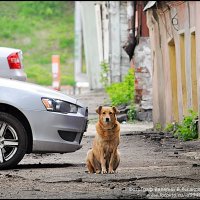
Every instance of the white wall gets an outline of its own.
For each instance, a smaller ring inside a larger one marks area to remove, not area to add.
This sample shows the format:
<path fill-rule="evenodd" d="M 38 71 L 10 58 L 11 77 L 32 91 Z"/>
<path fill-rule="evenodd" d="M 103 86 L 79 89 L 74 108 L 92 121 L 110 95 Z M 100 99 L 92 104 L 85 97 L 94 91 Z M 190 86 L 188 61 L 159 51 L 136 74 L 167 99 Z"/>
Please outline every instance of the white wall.
<path fill-rule="evenodd" d="M 102 84 L 100 82 L 101 66 L 101 62 L 104 61 L 108 62 L 110 70 L 109 73 L 109 78 L 110 82 L 118 82 L 122 81 L 124 76 L 127 74 L 130 67 L 129 57 L 123 49 L 123 47 L 127 39 L 128 35 L 128 29 L 127 6 L 127 1 L 80 1 L 81 7 L 81 12 L 83 32 L 84 45 L 84 49 L 86 58 L 87 71 L 89 80 L 90 87 L 91 89 L 102 88 Z"/>
<path fill-rule="evenodd" d="M 81 3 L 81 12 L 83 31 L 83 37 L 84 47 L 86 62 L 86 67 L 89 80 L 90 89 L 95 89 L 102 88 L 102 86 L 100 82 L 100 75 L 101 69 L 99 59 L 98 41 L 97 38 L 96 19 L 95 8 L 94 1 L 80 1 Z"/>

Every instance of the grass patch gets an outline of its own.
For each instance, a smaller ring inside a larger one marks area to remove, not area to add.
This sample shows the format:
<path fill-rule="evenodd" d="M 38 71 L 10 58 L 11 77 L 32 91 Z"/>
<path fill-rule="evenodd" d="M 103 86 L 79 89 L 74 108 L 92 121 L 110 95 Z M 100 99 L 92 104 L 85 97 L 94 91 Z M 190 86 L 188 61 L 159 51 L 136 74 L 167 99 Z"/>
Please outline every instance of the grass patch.
<path fill-rule="evenodd" d="M 74 1 L 0 1 L 0 7 L 1 11 L 0 16 L 0 28 L 1 46 L 16 48 L 23 50 L 23 62 L 29 81 L 43 85 L 52 85 L 52 79 L 51 70 L 52 62 L 52 55 L 60 55 L 61 75 L 61 84 L 68 85 L 74 85 L 74 65 L 73 61 L 74 55 Z"/>

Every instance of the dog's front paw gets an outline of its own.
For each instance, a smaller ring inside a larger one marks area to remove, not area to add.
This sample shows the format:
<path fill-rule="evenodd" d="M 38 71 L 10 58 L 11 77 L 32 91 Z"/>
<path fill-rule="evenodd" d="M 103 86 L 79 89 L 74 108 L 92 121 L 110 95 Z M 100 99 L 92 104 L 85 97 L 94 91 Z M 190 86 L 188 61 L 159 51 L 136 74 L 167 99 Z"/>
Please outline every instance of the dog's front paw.
<path fill-rule="evenodd" d="M 107 174 L 107 170 L 106 169 L 102 169 L 101 173 L 103 174 Z"/>
<path fill-rule="evenodd" d="M 112 174 L 116 172 L 112 169 L 109 169 L 109 173 Z"/>

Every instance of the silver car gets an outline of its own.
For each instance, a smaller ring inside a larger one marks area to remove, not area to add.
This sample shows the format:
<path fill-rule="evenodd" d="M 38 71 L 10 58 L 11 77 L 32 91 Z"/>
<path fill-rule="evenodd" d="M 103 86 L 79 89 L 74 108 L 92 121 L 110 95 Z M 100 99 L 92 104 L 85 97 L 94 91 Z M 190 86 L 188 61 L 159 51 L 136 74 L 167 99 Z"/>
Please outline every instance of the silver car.
<path fill-rule="evenodd" d="M 23 60 L 23 55 L 21 50 L 19 49 L 4 47 L 0 47 L 0 77 L 6 78 L 19 80 L 21 81 L 25 81 L 27 80 L 27 76 L 25 72 L 24 73 L 24 68 L 22 60 Z"/>
<path fill-rule="evenodd" d="M 25 154 L 32 153 L 61 153 L 74 152 L 82 147 L 81 142 L 83 134 L 87 130 L 88 116 L 88 108 L 82 104 L 78 100 L 68 96 L 60 92 L 31 83 L 8 79 L 0 78 L 0 169 L 6 169 L 15 167 L 22 159 Z"/>

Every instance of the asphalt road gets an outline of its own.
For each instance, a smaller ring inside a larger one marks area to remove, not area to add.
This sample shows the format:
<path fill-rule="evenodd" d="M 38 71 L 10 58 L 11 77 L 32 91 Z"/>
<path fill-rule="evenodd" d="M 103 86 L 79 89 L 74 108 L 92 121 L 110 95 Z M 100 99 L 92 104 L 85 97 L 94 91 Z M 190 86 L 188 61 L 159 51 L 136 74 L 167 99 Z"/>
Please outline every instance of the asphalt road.
<path fill-rule="evenodd" d="M 129 199 L 137 198 L 152 199 L 189 199 L 200 198 L 200 148 L 199 141 L 189 142 L 181 142 L 172 137 L 170 134 L 156 133 L 150 130 L 152 123 L 148 122 L 138 122 L 121 124 L 121 136 L 119 148 L 121 160 L 117 173 L 113 174 L 88 174 L 85 164 L 85 160 L 87 152 L 91 147 L 95 132 L 95 127 L 96 115 L 93 109 L 104 100 L 104 94 L 97 93 L 98 102 L 91 98 L 96 94 L 92 93 L 90 97 L 89 93 L 85 97 L 81 96 L 77 97 L 90 104 L 89 110 L 90 120 L 88 130 L 84 135 L 82 141 L 83 148 L 73 153 L 63 154 L 34 154 L 26 155 L 16 168 L 11 170 L 4 170 L 0 171 L 0 198 L 3 199 L 89 199 Z"/>
<path fill-rule="evenodd" d="M 190 146 L 189 143 L 181 143 L 169 135 L 164 135 L 161 133 L 156 133 L 149 131 L 133 131 L 137 127 L 142 128 L 142 124 L 135 124 L 124 124 L 130 127 L 132 126 L 132 131 L 122 128 L 121 137 L 119 148 L 121 156 L 121 161 L 117 173 L 113 174 L 88 174 L 85 164 L 86 153 L 90 149 L 94 135 L 92 132 L 94 124 L 90 124 L 89 131 L 84 136 L 82 142 L 83 148 L 73 153 L 65 154 L 34 154 L 26 155 L 19 164 L 16 169 L 0 171 L 0 199 L 12 198 L 23 199 L 66 199 L 70 198 L 77 199 L 83 198 L 88 199 L 92 198 L 105 199 L 120 199 L 147 198 L 151 199 L 162 198 L 195 198 L 200 196 L 200 182 L 199 176 L 200 172 L 199 159 L 186 155 L 195 150 L 194 145 Z M 152 125 L 145 123 L 144 127 Z M 199 148 L 197 144 L 196 152 Z"/>

